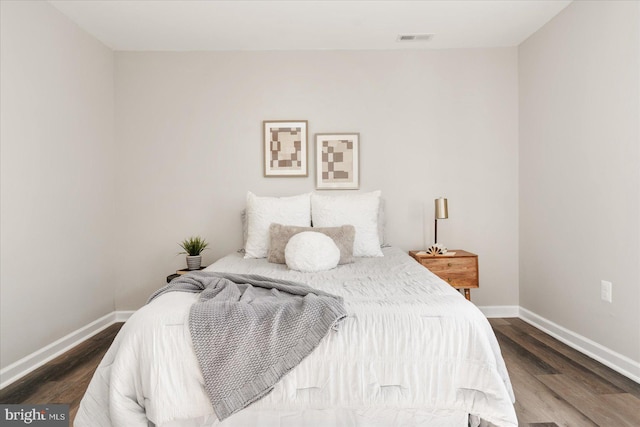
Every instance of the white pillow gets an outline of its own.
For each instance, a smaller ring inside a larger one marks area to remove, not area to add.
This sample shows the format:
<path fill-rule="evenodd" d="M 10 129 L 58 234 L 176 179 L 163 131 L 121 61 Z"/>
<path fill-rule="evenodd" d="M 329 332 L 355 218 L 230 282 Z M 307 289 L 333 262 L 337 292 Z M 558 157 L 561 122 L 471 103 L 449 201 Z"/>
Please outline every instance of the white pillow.
<path fill-rule="evenodd" d="M 338 196 L 328 196 L 312 193 L 311 200 L 312 221 L 314 227 L 332 227 L 350 224 L 354 226 L 356 230 L 353 253 L 357 257 L 376 257 L 383 256 L 380 246 L 380 242 L 378 226 L 378 217 L 381 191 L 376 191 L 368 193 Z"/>
<path fill-rule="evenodd" d="M 276 198 L 278 197 L 260 197 L 248 191 L 247 198 L 246 214 L 247 213 L 248 232 L 244 258 L 264 258 L 267 256 L 269 244 L 269 227 L 271 223 L 278 223 L 282 224 L 309 227 L 311 222 L 310 211 L 310 193 L 303 194 L 298 196 Z"/>
<path fill-rule="evenodd" d="M 386 245 L 385 237 L 385 228 L 386 224 L 385 211 L 385 206 L 384 199 L 380 197 L 380 204 L 378 216 L 378 231 L 381 248 Z M 248 234 L 248 228 L 246 214 L 246 209 L 241 210 L 241 222 L 242 224 L 243 238 L 242 248 L 243 252 L 246 245 Z"/>
<path fill-rule="evenodd" d="M 287 265 L 290 269 L 305 272 L 314 272 L 332 269 L 336 267 L 340 259 L 340 250 L 332 239 L 326 235 L 318 232 L 306 231 L 297 234 L 290 238 L 285 248 L 285 260 Z"/>

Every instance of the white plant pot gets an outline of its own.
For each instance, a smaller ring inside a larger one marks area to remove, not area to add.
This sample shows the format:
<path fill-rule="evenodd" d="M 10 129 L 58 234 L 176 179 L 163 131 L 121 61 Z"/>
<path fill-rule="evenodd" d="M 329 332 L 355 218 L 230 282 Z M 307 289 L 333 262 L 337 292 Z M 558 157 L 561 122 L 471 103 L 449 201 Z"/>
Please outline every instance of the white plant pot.
<path fill-rule="evenodd" d="M 186 258 L 188 270 L 196 270 L 200 269 L 201 265 L 202 258 L 201 254 L 196 256 L 186 256 Z"/>

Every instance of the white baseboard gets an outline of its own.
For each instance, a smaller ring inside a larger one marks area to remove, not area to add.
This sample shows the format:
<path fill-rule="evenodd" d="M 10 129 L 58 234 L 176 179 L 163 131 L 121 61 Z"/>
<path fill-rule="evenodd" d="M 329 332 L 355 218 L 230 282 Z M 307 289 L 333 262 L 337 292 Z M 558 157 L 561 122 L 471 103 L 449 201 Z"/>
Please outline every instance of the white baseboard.
<path fill-rule="evenodd" d="M 64 353 L 89 338 L 102 331 L 115 322 L 115 312 L 112 312 L 69 334 L 0 370 L 0 389 L 5 387 Z"/>
<path fill-rule="evenodd" d="M 135 311 L 114 311 L 77 330 L 33 353 L 0 370 L 0 389 L 2 389 L 71 349 L 81 343 L 102 331 L 113 324 L 119 322 L 125 322 Z"/>
<path fill-rule="evenodd" d="M 115 318 L 115 322 L 126 322 L 131 316 L 135 311 L 131 310 L 132 311 L 116 311 L 114 312 Z"/>
<path fill-rule="evenodd" d="M 484 315 L 488 318 L 500 318 L 519 317 L 519 306 L 481 306 L 477 308 L 479 308 Z"/>
<path fill-rule="evenodd" d="M 585 337 L 563 327 L 528 310 L 524 308 L 520 307 L 520 318 L 535 327 L 582 353 L 594 359 L 636 382 L 640 383 L 640 363 L 614 351 Z"/>

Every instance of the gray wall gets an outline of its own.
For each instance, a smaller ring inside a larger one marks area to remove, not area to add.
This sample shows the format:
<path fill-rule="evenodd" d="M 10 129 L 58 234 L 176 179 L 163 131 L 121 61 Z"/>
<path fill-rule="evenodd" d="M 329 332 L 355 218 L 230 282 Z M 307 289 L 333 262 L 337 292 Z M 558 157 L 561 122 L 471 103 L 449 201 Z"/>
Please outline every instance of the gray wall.
<path fill-rule="evenodd" d="M 113 52 L 80 29 L 46 2 L 15 2 L 1 1 L 0 6 L 0 122 L 1 162 L 0 213 L 0 336 L 0 366 L 4 367 L 107 314 L 114 310 L 114 231 L 118 225 L 114 222 L 115 183 L 114 179 L 114 109 Z"/>
<path fill-rule="evenodd" d="M 247 189 L 262 195 L 287 195 L 314 190 L 313 136 L 314 132 L 352 131 L 361 133 L 361 191 L 382 189 L 387 207 L 387 241 L 406 249 L 421 248 L 432 240 L 433 199 L 443 194 L 450 199 L 450 218 L 440 223 L 440 238 L 449 248 L 464 248 L 480 254 L 481 288 L 472 294 L 478 305 L 517 305 L 517 61 L 516 48 L 419 52 L 120 53 L 114 54 L 45 2 L 2 2 L 1 64 L 2 176 L 1 291 L 2 368 L 114 310 L 138 309 L 169 273 L 185 264 L 176 242 L 192 234 L 202 234 L 212 242 L 212 250 L 204 253 L 207 264 L 242 245 L 239 216 Z M 311 168 L 309 178 L 263 178 L 262 170 L 261 122 L 265 119 L 309 119 Z"/>
<path fill-rule="evenodd" d="M 640 2 L 574 2 L 519 47 L 520 135 L 520 306 L 640 363 L 640 67 Z M 609 304 L 600 300 L 600 279 L 613 281 L 613 303 Z"/>
<path fill-rule="evenodd" d="M 118 146 L 119 243 L 118 247 L 116 303 L 117 309 L 137 309 L 153 291 L 162 285 L 166 275 L 184 266 L 184 256 L 176 256 L 179 240 L 197 233 L 211 241 L 212 249 L 204 253 L 206 264 L 241 247 L 240 215 L 247 189 L 261 195 L 291 195 L 314 190 L 314 132 L 359 132 L 361 136 L 361 191 L 382 190 L 387 209 L 387 241 L 406 250 L 424 247 L 433 237 L 433 199 L 441 195 L 449 198 L 450 218 L 440 222 L 439 240 L 450 248 L 462 248 L 479 254 L 481 289 L 472 291 L 472 299 L 479 305 L 518 305 L 518 148 L 517 48 L 463 50 L 403 51 L 171 53 L 116 53 L 116 138 Z M 311 169 L 309 178 L 263 178 L 261 121 L 267 119 L 304 119 L 309 121 Z"/>
<path fill-rule="evenodd" d="M 44 2 L 1 2 L 0 36 L 1 201 L 0 319 L 2 368 L 114 310 L 137 309 L 170 272 L 185 265 L 176 242 L 192 234 L 201 234 L 213 243 L 204 260 L 208 263 L 241 246 L 240 215 L 247 189 L 261 195 L 290 195 L 314 190 L 313 134 L 319 132 L 361 132 L 362 191 L 382 189 L 387 208 L 387 241 L 404 249 L 420 248 L 432 241 L 433 198 L 443 195 L 450 199 L 450 219 L 440 222 L 440 240 L 451 248 L 463 248 L 480 254 L 481 289 L 472 291 L 477 305 L 519 305 L 634 360 L 640 361 L 640 9 L 637 2 L 575 2 L 518 48 L 431 51 L 179 53 L 115 53 L 110 51 Z M 265 119 L 309 119 L 311 168 L 309 178 L 263 178 L 262 170 L 261 122 Z M 600 278 L 614 282 L 613 304 L 599 300 Z"/>
<path fill-rule="evenodd" d="M 137 309 L 170 272 L 185 265 L 176 243 L 191 234 L 201 234 L 213 244 L 204 257 L 207 264 L 242 245 L 239 216 L 247 189 L 261 195 L 289 195 L 313 190 L 314 155 L 308 178 L 263 178 L 262 173 L 261 121 L 265 119 L 309 119 L 311 154 L 314 132 L 352 131 L 361 133 L 362 191 L 381 189 L 387 204 L 387 241 L 404 249 L 421 248 L 432 240 L 433 198 L 443 195 L 450 199 L 450 219 L 440 222 L 440 240 L 451 248 L 463 248 L 480 254 L 481 288 L 472 292 L 477 305 L 518 305 L 635 361 L 640 361 L 640 11 L 638 2 L 575 2 L 518 48 L 397 52 L 113 53 L 44 2 L 2 2 L 1 6 L 0 94 L 1 190 L 0 331 L 2 368 L 114 310 Z M 600 279 L 614 282 L 613 304 L 600 301 Z"/>

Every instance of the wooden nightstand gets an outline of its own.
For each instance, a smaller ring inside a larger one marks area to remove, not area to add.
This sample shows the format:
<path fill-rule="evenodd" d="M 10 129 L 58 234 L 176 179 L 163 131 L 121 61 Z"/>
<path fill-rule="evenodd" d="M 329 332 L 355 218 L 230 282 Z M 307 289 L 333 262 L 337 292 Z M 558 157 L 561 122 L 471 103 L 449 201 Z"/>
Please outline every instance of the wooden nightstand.
<path fill-rule="evenodd" d="M 174 279 L 184 274 L 188 273 L 192 271 L 197 271 L 202 270 L 208 266 L 202 266 L 197 270 L 193 270 L 183 269 L 176 271 L 177 272 L 166 277 L 167 284 L 168 283 L 169 283 Z"/>
<path fill-rule="evenodd" d="M 463 250 L 453 249 L 448 252 L 455 252 L 455 256 L 449 256 L 443 255 L 439 256 L 435 256 L 417 253 L 421 251 L 410 251 L 409 254 L 421 264 L 455 288 L 463 289 L 466 300 L 470 300 L 470 288 L 479 288 L 478 255 Z"/>

